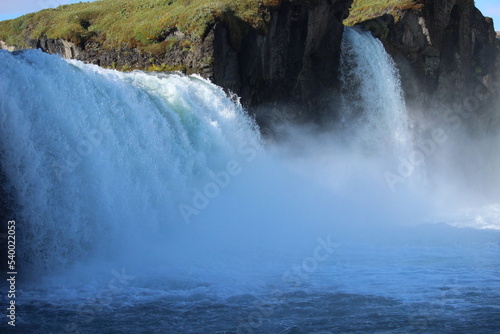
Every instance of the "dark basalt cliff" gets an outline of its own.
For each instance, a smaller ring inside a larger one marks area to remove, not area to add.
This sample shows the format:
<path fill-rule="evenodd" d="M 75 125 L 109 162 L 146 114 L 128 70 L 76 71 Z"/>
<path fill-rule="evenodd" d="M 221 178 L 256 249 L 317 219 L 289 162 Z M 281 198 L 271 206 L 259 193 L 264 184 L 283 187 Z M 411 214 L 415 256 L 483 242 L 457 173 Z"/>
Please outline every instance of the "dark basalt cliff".
<path fill-rule="evenodd" d="M 491 19 L 484 17 L 471 0 L 424 0 L 420 9 L 403 10 L 397 23 L 392 15 L 386 15 L 360 23 L 364 27 L 380 38 L 396 62 L 400 72 L 405 93 L 409 103 L 423 108 L 435 103 L 452 105 L 470 95 L 479 87 L 491 87 L 496 78 L 496 36 Z"/>
<path fill-rule="evenodd" d="M 278 102 L 295 102 L 306 108 L 317 106 L 319 100 L 336 85 L 338 75 L 340 48 L 343 31 L 342 21 L 347 17 L 351 1 L 319 1 L 315 6 L 307 6 L 284 1 L 277 10 L 272 12 L 267 34 L 263 35 L 252 29 L 239 41 L 234 41 L 231 37 L 231 26 L 221 25 L 215 30 L 214 81 L 222 86 L 227 87 L 241 96 L 243 100 L 251 105 L 259 105 Z"/>
<path fill-rule="evenodd" d="M 188 48 L 183 47 L 188 38 L 180 31 L 171 31 L 165 39 L 178 39 L 173 46 L 153 55 L 136 48 L 105 49 L 91 39 L 84 44 L 79 46 L 66 40 L 43 38 L 26 41 L 30 48 L 39 48 L 48 53 L 59 54 L 66 58 L 72 58 L 106 67 L 125 69 L 181 70 L 187 73 L 198 73 L 241 97 L 242 103 L 249 107 L 259 106 L 284 102 L 309 115 L 314 114 L 321 103 L 321 97 L 332 90 L 337 84 L 337 75 L 343 27 L 342 21 L 347 17 L 352 0 L 326 0 L 304 1 L 284 0 L 280 1 L 269 1 L 267 23 L 265 29 L 257 29 L 230 12 L 225 13 L 218 21 L 208 29 L 203 38 Z"/>

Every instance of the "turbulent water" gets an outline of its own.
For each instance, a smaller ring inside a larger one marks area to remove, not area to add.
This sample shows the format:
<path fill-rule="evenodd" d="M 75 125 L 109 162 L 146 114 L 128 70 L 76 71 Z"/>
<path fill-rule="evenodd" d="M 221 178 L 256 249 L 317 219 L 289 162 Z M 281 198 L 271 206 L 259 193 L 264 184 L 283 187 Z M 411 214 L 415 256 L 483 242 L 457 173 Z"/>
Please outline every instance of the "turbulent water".
<path fill-rule="evenodd" d="M 8 186 L 20 205 L 15 207 L 19 268 L 15 330 L 2 321 L 2 331 L 38 333 L 496 333 L 500 330 L 500 219 L 498 136 L 495 131 L 474 135 L 455 122 L 425 122 L 406 109 L 396 69 L 380 43 L 364 32 L 347 29 L 344 37 L 342 61 L 342 123 L 328 131 L 316 132 L 309 127 L 290 127 L 287 142 L 269 143 L 260 137 L 258 128 L 234 97 L 228 97 L 222 89 L 199 77 L 174 74 L 121 73 L 32 51 L 17 53 L 0 52 L 0 155 Z"/>

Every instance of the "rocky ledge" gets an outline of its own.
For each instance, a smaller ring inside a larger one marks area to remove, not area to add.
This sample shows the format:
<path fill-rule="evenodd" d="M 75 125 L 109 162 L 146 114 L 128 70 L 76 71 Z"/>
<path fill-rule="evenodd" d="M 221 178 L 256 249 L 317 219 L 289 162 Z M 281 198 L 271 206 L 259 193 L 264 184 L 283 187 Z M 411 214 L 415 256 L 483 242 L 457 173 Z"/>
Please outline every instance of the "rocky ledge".
<path fill-rule="evenodd" d="M 39 48 L 47 52 L 119 70 L 181 71 L 187 73 L 198 73 L 241 97 L 241 101 L 251 110 L 258 110 L 258 120 L 272 108 L 285 109 L 298 120 L 316 118 L 331 102 L 330 98 L 338 83 L 340 48 L 344 22 L 363 26 L 381 40 L 399 68 L 408 104 L 425 109 L 436 103 L 451 105 L 481 86 L 489 86 L 500 77 L 500 64 L 497 37 L 492 20 L 484 17 L 471 0 L 353 0 L 291 0 L 233 1 L 173 0 L 130 1 L 124 4 L 116 0 L 104 0 L 88 4 L 80 3 L 27 15 L 18 19 L 0 23 L 0 48 L 11 50 L 25 48 Z M 286 104 L 286 108 L 274 107 Z"/>
<path fill-rule="evenodd" d="M 9 22 L 23 26 L 18 30 L 25 39 L 14 43 L 0 42 L 0 49 L 39 48 L 46 52 L 103 66 L 123 70 L 137 69 L 159 71 L 182 71 L 186 73 L 198 73 L 241 97 L 242 102 L 249 107 L 278 104 L 282 102 L 297 105 L 296 110 L 305 111 L 308 116 L 315 113 L 324 96 L 336 86 L 341 41 L 343 30 L 343 21 L 348 15 L 352 0 L 266 0 L 258 7 L 259 25 L 248 19 L 252 15 L 240 16 L 238 11 L 228 7 L 218 13 L 197 38 L 187 31 L 183 31 L 180 25 L 163 29 L 142 43 L 140 37 L 147 32 L 136 32 L 129 42 L 110 48 L 106 33 L 92 28 L 96 21 L 93 17 L 84 14 L 85 6 L 77 10 L 78 24 L 74 29 L 86 28 L 76 37 L 56 38 L 50 30 L 33 39 L 33 24 L 43 19 L 43 16 L 25 18 L 23 22 Z M 60 10 L 73 9 L 72 5 Z M 153 39 L 154 43 L 147 44 Z"/>

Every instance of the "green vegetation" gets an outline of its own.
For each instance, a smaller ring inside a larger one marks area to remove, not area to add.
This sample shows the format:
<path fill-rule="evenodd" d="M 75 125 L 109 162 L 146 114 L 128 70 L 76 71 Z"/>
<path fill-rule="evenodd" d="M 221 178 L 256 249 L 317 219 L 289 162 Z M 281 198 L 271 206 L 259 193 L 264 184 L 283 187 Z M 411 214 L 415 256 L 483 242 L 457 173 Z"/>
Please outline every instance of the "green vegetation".
<path fill-rule="evenodd" d="M 209 27 L 218 20 L 229 16 L 238 18 L 258 29 L 265 29 L 266 6 L 273 6 L 278 4 L 280 0 L 142 0 L 103 0 L 95 2 L 66 5 L 26 15 L 16 19 L 0 22 L 0 39 L 11 45 L 26 47 L 26 39 L 38 39 L 44 36 L 54 39 L 60 38 L 68 40 L 78 45 L 82 45 L 90 39 L 108 49 L 124 47 L 132 48 L 138 47 L 153 54 L 173 47 L 180 39 L 172 38 L 172 32 L 180 31 L 188 41 L 182 41 L 181 47 L 188 51 L 191 47 L 190 41 L 194 42 L 203 37 Z"/>
<path fill-rule="evenodd" d="M 102 0 L 94 2 L 65 5 L 26 15 L 16 19 L 0 22 L 0 39 L 10 45 L 27 48 L 27 40 L 45 37 L 54 39 L 61 38 L 81 46 L 90 40 L 107 49 L 126 48 L 138 48 L 153 55 L 179 47 L 185 51 L 190 50 L 193 44 L 207 33 L 209 27 L 219 20 L 223 20 L 231 26 L 233 45 L 238 45 L 247 27 L 246 23 L 263 32 L 267 31 L 266 20 L 270 18 L 268 8 L 278 6 L 281 0 Z M 345 25 L 351 25 L 389 13 L 397 17 L 403 9 L 420 9 L 422 0 L 354 0 L 351 10 L 351 14 L 345 21 Z M 172 35 L 178 31 L 182 37 Z M 292 0 L 296 1 L 314 1 L 312 0 Z"/>
<path fill-rule="evenodd" d="M 165 63 L 159 64 L 161 65 L 152 64 L 146 67 L 135 67 L 129 64 L 119 65 L 114 62 L 109 66 L 103 66 L 104 68 L 108 68 L 118 70 L 124 72 L 130 72 L 136 70 L 141 70 L 151 72 L 174 72 L 179 71 L 188 74 L 198 73 L 199 68 L 188 68 L 183 65 L 170 65 Z"/>
<path fill-rule="evenodd" d="M 402 11 L 410 9 L 420 10 L 423 5 L 421 0 L 354 0 L 353 4 L 351 8 L 350 15 L 344 22 L 345 25 L 349 26 L 387 14 L 393 15 L 397 21 L 400 17 Z"/>
<path fill-rule="evenodd" d="M 238 47 L 249 25 L 265 33 L 268 29 L 266 24 L 269 17 L 269 8 L 278 6 L 282 0 L 101 0 L 96 2 L 65 5 L 26 15 L 16 19 L 0 22 L 0 40 L 18 47 L 27 47 L 27 41 L 39 39 L 44 36 L 53 39 L 61 38 L 82 46 L 87 42 L 92 42 L 105 49 L 136 48 L 155 56 L 177 48 L 187 52 L 207 33 L 209 28 L 217 21 L 225 21 L 231 28 L 231 41 L 234 46 Z M 389 13 L 398 19 L 402 10 L 422 8 L 422 0 L 354 0 L 351 10 L 351 14 L 345 21 L 345 25 L 351 25 Z M 314 2 L 318 0 L 290 0 L 294 1 L 309 1 Z"/>

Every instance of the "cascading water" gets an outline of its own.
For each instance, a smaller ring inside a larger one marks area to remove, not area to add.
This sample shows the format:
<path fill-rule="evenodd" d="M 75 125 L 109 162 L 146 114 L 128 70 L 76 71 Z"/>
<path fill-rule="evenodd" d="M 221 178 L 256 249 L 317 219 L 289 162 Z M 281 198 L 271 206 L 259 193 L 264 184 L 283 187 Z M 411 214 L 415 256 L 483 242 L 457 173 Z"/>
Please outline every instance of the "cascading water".
<path fill-rule="evenodd" d="M 341 65 L 342 98 L 344 106 L 342 113 L 342 122 L 349 127 L 351 136 L 354 141 L 370 149 L 396 151 L 400 154 L 411 150 L 412 141 L 408 114 L 399 77 L 393 61 L 387 53 L 379 40 L 372 37 L 370 32 L 360 30 L 356 28 L 346 28 L 342 42 Z"/>
<path fill-rule="evenodd" d="M 40 52 L 25 52 L 14 55 L 3 51 L 0 55 L 2 67 L 1 96 L 3 96 L 1 134 L 3 168 L 20 204 L 19 213 L 23 220 L 31 223 L 21 226 L 22 239 L 29 240 L 20 251 L 20 256 L 37 268 L 24 268 L 33 271 L 60 266 L 97 252 L 103 252 L 126 245 L 130 248 L 136 238 L 152 238 L 156 233 L 184 223 L 177 206 L 189 199 L 191 190 L 213 171 L 218 171 L 224 167 L 221 163 L 236 155 L 240 145 L 259 145 L 259 137 L 251 121 L 239 105 L 230 100 L 221 89 L 198 77 L 150 75 L 139 73 L 126 74 L 84 65 L 78 62 L 66 62 Z"/>
<path fill-rule="evenodd" d="M 423 191 L 415 193 L 403 185 L 391 190 L 384 177 L 413 147 L 413 135 L 395 67 L 380 43 L 367 33 L 346 28 L 343 46 L 343 126 L 326 133 L 311 133 L 311 128 L 289 128 L 288 143 L 262 144 L 256 127 L 236 100 L 227 97 L 222 89 L 199 77 L 174 74 L 121 73 L 32 51 L 17 53 L 0 52 L 0 155 L 9 190 L 14 191 L 19 207 L 14 207 L 18 229 L 19 273 L 16 328 L 25 333 L 322 333 L 497 333 L 500 320 L 497 303 L 500 298 L 500 236 L 498 232 L 498 211 L 493 210 L 487 224 L 476 224 L 473 217 L 463 216 L 469 229 L 452 228 L 455 222 L 435 218 L 436 194 Z M 2 322 L 1 331 L 13 329 Z"/>

